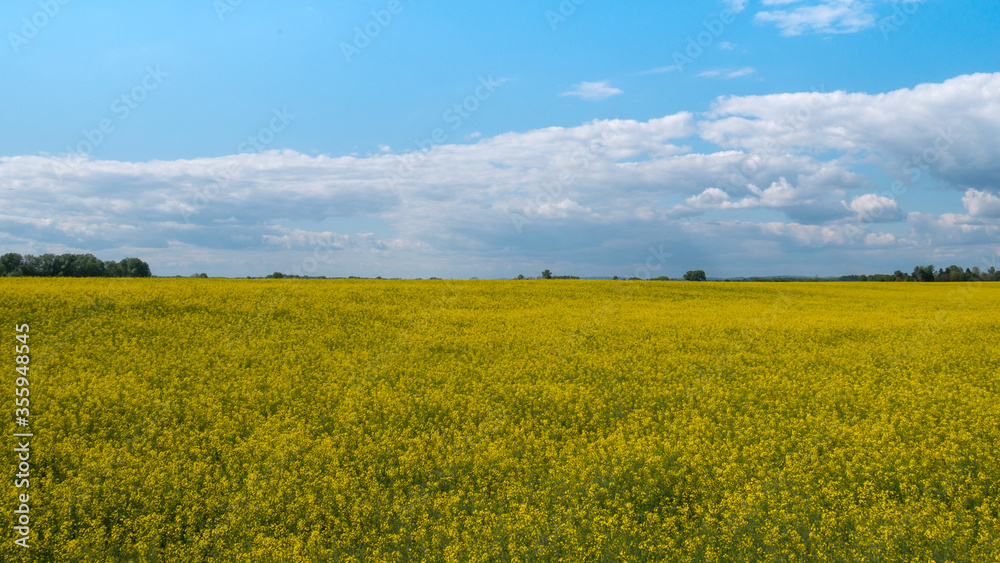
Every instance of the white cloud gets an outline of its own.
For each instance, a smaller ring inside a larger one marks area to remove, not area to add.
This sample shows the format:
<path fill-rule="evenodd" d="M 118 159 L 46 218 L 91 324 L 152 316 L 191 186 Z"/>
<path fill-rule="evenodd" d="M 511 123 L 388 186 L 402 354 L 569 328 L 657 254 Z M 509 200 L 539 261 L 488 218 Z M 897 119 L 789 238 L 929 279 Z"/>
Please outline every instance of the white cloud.
<path fill-rule="evenodd" d="M 693 215 L 710 210 L 732 210 L 773 209 L 782 211 L 791 220 L 802 223 L 823 223 L 846 218 L 848 214 L 844 207 L 836 204 L 835 196 L 839 191 L 822 182 L 811 181 L 814 177 L 801 176 L 807 181 L 795 187 L 786 178 L 781 177 L 767 188 L 761 189 L 751 183 L 746 186 L 746 193 L 742 198 L 734 200 L 728 193 L 717 187 L 711 187 L 696 195 L 686 199 L 684 205 L 675 206 L 674 213 L 678 215 Z"/>
<path fill-rule="evenodd" d="M 988 250 L 975 252 L 980 256 L 986 254 L 993 255 L 997 248 L 997 241 L 1000 236 L 1000 226 L 998 222 L 974 218 L 968 215 L 947 213 L 939 215 L 928 213 L 915 212 L 908 214 L 908 223 L 911 227 L 911 237 L 920 241 L 926 246 L 932 248 L 945 248 L 951 246 L 962 246 L 967 247 L 971 250 L 980 247 Z"/>
<path fill-rule="evenodd" d="M 624 92 L 617 88 L 611 87 L 607 81 L 601 82 L 583 82 L 575 86 L 573 90 L 561 93 L 560 96 L 574 96 L 589 101 L 600 101 L 616 95 L 622 94 Z"/>
<path fill-rule="evenodd" d="M 857 219 L 863 222 L 891 222 L 901 220 L 903 216 L 896 200 L 883 196 L 879 196 L 875 194 L 865 194 L 853 199 L 849 205 L 844 201 L 844 205 L 856 215 Z"/>
<path fill-rule="evenodd" d="M 773 222 L 760 225 L 761 231 L 766 234 L 779 237 L 787 237 L 799 245 L 813 247 L 848 245 L 856 241 L 853 230 L 837 225 L 805 225 L 794 223 L 784 223 Z"/>
<path fill-rule="evenodd" d="M 761 11 L 756 14 L 755 22 L 773 23 L 781 30 L 781 34 L 787 36 L 796 36 L 805 33 L 837 34 L 844 33 L 852 33 L 875 27 L 876 17 L 872 9 L 872 2 L 867 0 L 824 0 L 814 1 L 792 0 L 762 0 L 764 6 L 779 6 L 783 9 Z"/>
<path fill-rule="evenodd" d="M 673 65 L 661 67 L 651 69 L 637 73 L 637 75 L 662 74 L 681 70 L 679 66 Z"/>
<path fill-rule="evenodd" d="M 897 243 L 897 239 L 896 236 L 890 233 L 869 233 L 865 238 L 865 245 L 870 246 L 891 246 Z"/>
<path fill-rule="evenodd" d="M 987 192 L 973 189 L 968 189 L 965 194 L 962 201 L 970 216 L 978 218 L 1000 218 L 1000 197 Z"/>
<path fill-rule="evenodd" d="M 747 185 L 750 195 L 737 201 L 732 201 L 727 193 L 717 188 L 709 188 L 696 196 L 687 199 L 686 203 L 693 208 L 714 209 L 750 209 L 762 207 L 767 208 L 782 208 L 810 202 L 807 195 L 802 191 L 792 186 L 783 176 L 779 181 L 775 182 L 769 187 L 763 190 L 752 184 Z"/>
<path fill-rule="evenodd" d="M 320 247 L 332 249 L 346 249 L 351 237 L 332 232 L 311 232 L 300 229 L 290 229 L 278 228 L 275 235 L 263 235 L 264 244 L 280 246 L 286 249 Z"/>
<path fill-rule="evenodd" d="M 853 270 L 849 250 L 863 247 L 870 260 L 912 260 L 920 261 L 937 244 L 979 250 L 995 244 L 1000 229 L 1000 75 L 973 75 L 884 94 L 808 93 L 722 98 L 705 114 L 682 113 L 652 120 L 597 120 L 574 127 L 552 127 L 478 138 L 474 144 L 438 145 L 424 152 L 379 152 L 366 156 L 331 157 L 279 151 L 186 160 L 134 163 L 38 156 L 0 157 L 0 244 L 19 252 L 85 251 L 120 257 L 136 254 L 151 261 L 157 273 L 204 271 L 239 274 L 283 270 L 318 248 L 332 249 L 324 275 L 399 275 L 480 274 L 526 264 L 548 267 L 557 259 L 581 265 L 578 275 L 599 275 L 604 265 L 620 264 L 636 245 L 644 253 L 652 233 L 681 261 L 716 256 L 742 275 L 764 255 L 777 260 L 790 251 L 827 267 L 840 255 Z M 898 203 L 854 166 L 876 164 L 907 180 L 914 157 L 926 159 L 923 175 L 963 189 L 952 196 L 965 205 L 968 215 L 939 215 L 920 209 L 919 184 L 911 184 Z M 873 224 L 905 220 L 911 235 L 872 232 Z M 719 148 L 696 152 L 683 144 L 695 134 Z M 511 218 L 516 214 L 531 220 L 519 234 Z M 915 212 L 903 215 L 900 204 Z"/>
<path fill-rule="evenodd" d="M 699 125 L 704 139 L 723 147 L 752 151 L 810 153 L 833 151 L 852 156 L 870 158 L 873 154 L 892 176 L 909 182 L 917 169 L 926 178 L 928 172 L 947 182 L 981 188 L 1000 185 L 1000 74 L 976 74 L 882 94 L 851 94 L 840 91 L 828 93 L 815 92 L 720 98 Z"/>
<path fill-rule="evenodd" d="M 715 69 L 704 71 L 697 76 L 702 77 L 724 79 L 732 79 L 744 77 L 756 74 L 756 69 L 752 67 L 744 67 L 737 69 Z"/>
<path fill-rule="evenodd" d="M 723 209 L 733 205 L 729 195 L 719 188 L 711 187 L 706 189 L 698 195 L 687 198 L 685 201 L 688 206 L 695 209 Z"/>
<path fill-rule="evenodd" d="M 730 11 L 734 13 L 738 13 L 742 12 L 745 8 L 748 0 L 724 0 L 725 3 Z"/>

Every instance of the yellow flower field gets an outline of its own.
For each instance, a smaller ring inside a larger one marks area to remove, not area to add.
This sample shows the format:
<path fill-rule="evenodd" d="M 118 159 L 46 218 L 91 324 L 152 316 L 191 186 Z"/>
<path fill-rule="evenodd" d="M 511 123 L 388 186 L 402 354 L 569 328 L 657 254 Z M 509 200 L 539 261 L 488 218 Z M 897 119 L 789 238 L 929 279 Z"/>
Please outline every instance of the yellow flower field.
<path fill-rule="evenodd" d="M 14 546 L 12 512 L 17 505 L 15 438 L 7 438 L 8 476 L 0 500 L 10 523 L 0 553 L 2 562 L 149 561 L 169 562 L 642 561 L 715 562 L 740 561 L 1000 561 L 1000 358 L 1000 284 L 724 283 L 575 281 L 201 280 L 188 279 L 86 280 L 0 278 L 0 304 L 8 427 L 14 433 L 15 325 L 30 324 L 31 549 Z"/>

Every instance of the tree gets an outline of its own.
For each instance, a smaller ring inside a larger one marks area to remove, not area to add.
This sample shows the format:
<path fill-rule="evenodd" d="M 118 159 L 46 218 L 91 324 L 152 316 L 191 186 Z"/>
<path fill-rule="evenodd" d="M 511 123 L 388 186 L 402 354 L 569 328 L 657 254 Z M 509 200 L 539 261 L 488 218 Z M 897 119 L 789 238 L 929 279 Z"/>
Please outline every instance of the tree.
<path fill-rule="evenodd" d="M 51 253 L 46 253 L 36 258 L 35 272 L 34 276 L 47 277 L 59 276 L 63 272 L 59 271 L 61 266 L 58 262 L 57 257 Z"/>
<path fill-rule="evenodd" d="M 550 279 L 552 278 L 552 274 L 550 270 L 549 269 L 545 269 L 542 273 L 542 278 L 545 279 Z"/>
<path fill-rule="evenodd" d="M 119 263 L 115 261 L 111 260 L 112 261 L 104 261 L 104 267 L 105 275 L 108 277 L 122 277 L 121 270 Z"/>
<path fill-rule="evenodd" d="M 121 277 L 134 278 L 151 277 L 151 272 L 148 264 L 137 258 L 125 258 L 119 263 L 120 273 Z"/>
<path fill-rule="evenodd" d="M 0 256 L 0 276 L 75 277 L 151 277 L 151 272 L 148 264 L 137 258 L 128 258 L 119 263 L 112 260 L 104 262 L 91 254 L 67 254 L 57 255 L 48 253 L 38 256 L 10 253 Z"/>
<path fill-rule="evenodd" d="M 29 277 L 37 276 L 41 275 L 42 267 L 42 263 L 41 259 L 32 255 L 25 255 L 23 261 L 19 267 L 19 271 L 21 275 Z"/>
<path fill-rule="evenodd" d="M 689 271 L 684 274 L 684 281 L 706 281 L 707 279 L 706 273 L 702 270 L 692 270 L 694 271 Z"/>
<path fill-rule="evenodd" d="M 47 276 L 58 277 L 73 277 L 77 256 L 72 254 L 55 255 L 47 254 L 42 256 L 48 261 L 48 271 Z"/>
<path fill-rule="evenodd" d="M 945 281 L 950 281 L 959 282 L 966 281 L 965 271 L 960 267 L 956 265 L 951 265 L 944 273 Z"/>
<path fill-rule="evenodd" d="M 91 254 L 74 256 L 72 260 L 66 260 L 66 275 L 74 277 L 106 277 L 106 271 L 105 264 L 100 260 Z M 64 258 L 72 255 L 63 255 Z"/>
<path fill-rule="evenodd" d="M 524 275 L 520 273 L 516 279 L 521 280 L 525 279 L 524 278 Z"/>
<path fill-rule="evenodd" d="M 16 273 L 23 261 L 23 257 L 19 254 L 15 253 L 8 253 L 0 257 L 0 267 L 3 267 L 4 275 L 8 275 L 12 276 L 17 274 Z"/>
<path fill-rule="evenodd" d="M 935 281 L 934 269 L 934 265 L 929 265 L 925 266 L 919 266 L 915 267 L 912 276 L 916 282 L 926 282 Z"/>

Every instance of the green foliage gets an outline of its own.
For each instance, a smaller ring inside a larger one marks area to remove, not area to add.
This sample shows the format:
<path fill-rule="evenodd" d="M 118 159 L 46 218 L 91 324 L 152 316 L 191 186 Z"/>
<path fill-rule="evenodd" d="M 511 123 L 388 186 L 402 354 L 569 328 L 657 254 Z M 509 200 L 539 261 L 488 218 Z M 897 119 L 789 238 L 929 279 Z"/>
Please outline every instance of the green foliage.
<path fill-rule="evenodd" d="M 113 261 L 104 261 L 104 267 L 105 273 L 107 277 L 122 277 L 122 271 L 118 262 L 111 260 Z"/>
<path fill-rule="evenodd" d="M 112 261 L 103 262 L 91 254 L 78 255 L 74 254 L 57 255 L 49 253 L 38 256 L 28 255 L 22 256 L 15 253 L 9 253 L 0 257 L 0 276 L 21 277 L 66 277 L 81 278 L 104 277 L 151 277 L 151 272 L 148 264 L 137 258 L 127 258 L 119 263 Z"/>
<path fill-rule="evenodd" d="M 916 266 L 911 275 L 897 269 L 893 274 L 881 274 L 840 276 L 836 281 L 851 281 L 906 282 L 912 281 L 923 282 L 965 282 L 1000 281 L 1000 275 L 993 266 L 985 272 L 978 267 L 964 269 L 954 264 L 945 269 L 940 269 L 935 272 L 933 265 Z"/>
<path fill-rule="evenodd" d="M 0 257 L 0 264 L 3 268 L 6 275 L 10 274 L 11 275 L 18 270 L 23 262 L 23 258 L 20 254 L 14 253 L 8 253 Z"/>
<path fill-rule="evenodd" d="M 685 281 L 706 281 L 707 279 L 706 273 L 702 270 L 693 270 L 685 273 L 684 278 Z"/>
<path fill-rule="evenodd" d="M 932 265 L 925 266 L 919 266 L 915 267 L 912 276 L 915 281 L 922 282 L 928 282 L 935 281 L 934 266 Z"/>
<path fill-rule="evenodd" d="M 549 269 L 545 269 L 541 274 L 543 279 L 550 279 L 552 278 L 552 274 L 550 270 Z"/>
<path fill-rule="evenodd" d="M 151 277 L 149 265 L 137 258 L 124 258 L 119 264 L 122 277 L 137 278 Z"/>

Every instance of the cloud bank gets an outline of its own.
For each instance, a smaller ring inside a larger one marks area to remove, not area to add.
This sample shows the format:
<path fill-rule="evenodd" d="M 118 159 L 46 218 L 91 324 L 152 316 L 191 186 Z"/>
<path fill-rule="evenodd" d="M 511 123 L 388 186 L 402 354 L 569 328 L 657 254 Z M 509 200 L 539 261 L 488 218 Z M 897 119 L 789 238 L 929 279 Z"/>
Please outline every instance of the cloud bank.
<path fill-rule="evenodd" d="M 718 275 L 796 273 L 848 273 L 863 268 L 879 271 L 932 260 L 976 265 L 997 258 L 996 238 L 1000 222 L 1000 74 L 979 74 L 887 93 L 810 92 L 721 98 L 703 113 L 681 113 L 647 121 L 599 120 L 573 127 L 507 133 L 468 144 L 439 145 L 422 152 L 383 152 L 367 156 L 312 156 L 288 150 L 189 160 L 130 163 L 37 155 L 0 157 L 0 245 L 18 252 L 93 252 L 109 257 L 140 255 L 161 275 L 207 271 L 216 275 L 257 275 L 309 264 L 317 275 L 369 275 L 506 277 L 545 268 L 581 275 L 631 274 L 630 265 L 643 262 L 651 246 L 674 254 L 662 273 L 673 276 L 696 267 Z M 694 140 L 715 150 L 691 150 Z M 598 97 L 602 88 L 580 85 Z"/>

